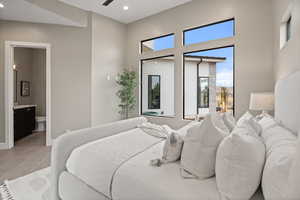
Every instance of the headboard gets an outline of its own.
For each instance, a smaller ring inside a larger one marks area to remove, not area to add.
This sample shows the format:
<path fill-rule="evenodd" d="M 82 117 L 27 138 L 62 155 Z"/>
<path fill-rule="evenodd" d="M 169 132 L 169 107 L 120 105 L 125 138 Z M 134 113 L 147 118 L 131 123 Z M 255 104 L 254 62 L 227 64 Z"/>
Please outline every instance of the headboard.
<path fill-rule="evenodd" d="M 275 88 L 275 119 L 291 130 L 296 134 L 297 134 L 300 129 L 300 71 L 298 71 L 294 73 L 283 79 L 278 81 Z"/>

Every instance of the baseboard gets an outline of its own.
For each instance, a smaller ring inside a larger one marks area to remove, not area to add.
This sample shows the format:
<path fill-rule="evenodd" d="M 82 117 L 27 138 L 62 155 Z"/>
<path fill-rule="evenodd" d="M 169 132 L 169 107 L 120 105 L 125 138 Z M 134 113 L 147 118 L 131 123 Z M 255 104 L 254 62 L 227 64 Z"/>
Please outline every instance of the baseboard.
<path fill-rule="evenodd" d="M 7 144 L 5 143 L 0 143 L 0 150 L 9 149 Z"/>

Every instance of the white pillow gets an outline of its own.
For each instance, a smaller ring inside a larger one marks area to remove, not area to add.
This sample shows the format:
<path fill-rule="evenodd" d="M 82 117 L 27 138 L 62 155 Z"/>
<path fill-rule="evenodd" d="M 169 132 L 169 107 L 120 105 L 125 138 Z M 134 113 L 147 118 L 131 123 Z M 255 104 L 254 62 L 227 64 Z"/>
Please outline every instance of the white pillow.
<path fill-rule="evenodd" d="M 243 123 L 247 120 L 249 120 L 255 117 L 248 111 L 243 115 L 242 115 L 238 121 L 237 120 L 236 126 L 242 126 L 246 123 Z"/>
<path fill-rule="evenodd" d="M 261 124 L 262 130 L 263 132 L 270 128 L 274 127 L 278 125 L 279 125 L 274 118 L 268 115 L 264 116 L 259 122 L 260 126 Z"/>
<path fill-rule="evenodd" d="M 266 200 L 281 199 L 286 199 L 286 188 L 288 184 L 288 179 L 290 168 L 292 164 L 293 160 L 293 156 L 295 152 L 296 148 L 296 136 L 294 136 L 292 132 L 279 125 L 274 123 L 274 121 L 271 123 L 263 123 L 260 121 L 263 127 L 262 138 L 266 146 L 266 161 L 263 173 L 262 180 L 262 189 Z"/>
<path fill-rule="evenodd" d="M 262 131 L 262 127 L 261 126 L 255 118 L 252 118 L 248 120 L 245 120 L 246 124 L 248 124 L 247 126 L 252 130 L 249 132 L 254 133 L 255 133 L 255 136 L 261 136 Z"/>
<path fill-rule="evenodd" d="M 174 131 L 172 131 L 170 135 L 168 137 L 164 144 L 163 150 L 163 154 L 162 161 L 165 163 L 174 162 L 180 159 L 182 149 L 183 145 L 183 140 L 179 134 Z"/>
<path fill-rule="evenodd" d="M 186 172 L 195 177 L 201 179 L 209 178 L 215 174 L 215 168 L 216 154 L 218 146 L 225 136 L 229 134 L 229 131 L 222 128 L 226 127 L 220 117 L 216 114 L 208 114 L 202 123 L 202 124 L 194 126 L 189 129 L 187 134 L 184 139 L 184 143 L 181 157 L 181 161 L 182 169 Z"/>
<path fill-rule="evenodd" d="M 250 199 L 256 191 L 260 184 L 261 179 L 261 175 L 263 168 L 265 160 L 265 147 L 262 141 L 260 141 L 257 137 L 253 137 L 253 133 L 249 133 L 252 129 L 247 129 L 245 125 L 244 128 L 235 128 L 231 135 L 227 136 L 221 143 L 219 147 L 217 152 L 216 165 L 216 180 L 218 188 L 222 196 L 222 198 L 230 200 L 242 199 L 245 200 Z"/>
<path fill-rule="evenodd" d="M 236 121 L 232 113 L 231 112 L 227 112 L 222 115 L 223 116 L 223 120 L 225 124 L 228 128 L 230 132 L 233 130 L 236 125 Z"/>
<path fill-rule="evenodd" d="M 176 131 L 183 139 L 186 135 L 188 130 L 189 129 L 194 126 L 199 125 L 203 122 L 201 121 L 202 122 L 196 121 L 191 121 L 191 122 L 181 128 Z"/>

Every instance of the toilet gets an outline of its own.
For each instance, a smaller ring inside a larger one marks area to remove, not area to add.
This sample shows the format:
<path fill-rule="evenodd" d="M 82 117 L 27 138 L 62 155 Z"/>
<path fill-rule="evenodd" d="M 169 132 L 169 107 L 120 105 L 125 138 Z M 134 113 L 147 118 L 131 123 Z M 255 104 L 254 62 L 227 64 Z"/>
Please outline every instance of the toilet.
<path fill-rule="evenodd" d="M 46 131 L 46 117 L 44 116 L 37 116 L 36 119 L 36 128 L 34 132 L 42 132 Z"/>

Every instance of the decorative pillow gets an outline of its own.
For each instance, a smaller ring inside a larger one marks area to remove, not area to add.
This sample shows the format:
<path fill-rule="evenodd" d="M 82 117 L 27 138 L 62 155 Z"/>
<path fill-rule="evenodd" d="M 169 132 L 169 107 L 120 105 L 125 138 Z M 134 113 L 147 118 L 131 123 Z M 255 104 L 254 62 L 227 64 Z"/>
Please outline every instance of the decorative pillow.
<path fill-rule="evenodd" d="M 286 188 L 288 184 L 288 179 L 289 173 L 293 160 L 293 156 L 296 150 L 296 137 L 293 133 L 281 126 L 277 124 L 269 118 L 268 124 L 261 120 L 260 123 L 263 127 L 262 138 L 266 146 L 266 161 L 263 173 L 262 180 L 262 189 L 266 200 L 279 199 L 286 199 Z"/>
<path fill-rule="evenodd" d="M 168 137 L 166 141 L 165 142 L 163 150 L 163 155 L 162 159 L 164 163 L 174 162 L 180 159 L 181 154 L 183 145 L 183 139 L 177 133 L 173 131 Z"/>
<path fill-rule="evenodd" d="M 290 167 L 288 182 L 289 182 L 287 190 L 287 198 L 285 199 L 298 200 L 300 199 L 300 188 L 299 190 L 300 182 L 300 175 L 299 171 L 300 167 L 300 138 L 298 138 L 297 144 L 296 151 L 293 157 L 293 160 L 291 168 Z M 298 135 L 300 135 L 300 130 L 299 133 Z"/>
<path fill-rule="evenodd" d="M 254 118 L 254 117 L 248 110 L 245 114 L 244 112 L 244 116 L 243 114 L 239 119 L 236 124 L 238 126 L 243 126 L 244 125 L 244 121 L 247 120 Z"/>
<path fill-rule="evenodd" d="M 182 172 L 183 170 L 182 176 L 190 178 L 187 174 L 191 175 L 193 177 L 201 179 L 209 178 L 215 174 L 215 168 L 216 154 L 218 146 L 225 136 L 229 134 L 228 130 L 222 128 L 226 127 L 220 117 L 216 114 L 208 114 L 202 123 L 202 124 L 194 126 L 189 129 L 187 134 L 184 140 L 183 150 L 182 151 L 181 158 Z"/>
<path fill-rule="evenodd" d="M 278 125 L 279 125 L 273 117 L 269 115 L 265 115 L 262 119 L 258 121 L 262 128 L 262 130 L 263 132 L 270 128 L 274 127 Z"/>
<path fill-rule="evenodd" d="M 255 133 L 248 133 L 253 130 L 247 128 L 248 126 L 238 127 L 233 130 L 232 134 L 226 137 L 221 143 L 219 147 L 217 152 L 216 165 L 216 180 L 218 188 L 222 196 L 222 198 L 231 200 L 242 199 L 250 199 L 260 185 L 261 175 L 265 160 L 265 147 L 262 141 L 261 141 L 256 137 L 251 136 Z"/>
<path fill-rule="evenodd" d="M 228 128 L 230 132 L 233 130 L 236 125 L 236 121 L 232 113 L 231 112 L 227 112 L 222 115 L 223 116 L 223 120 L 225 124 Z"/>
<path fill-rule="evenodd" d="M 245 121 L 248 127 L 246 127 L 252 130 L 248 133 L 254 133 L 256 137 L 257 136 L 260 136 L 262 132 L 262 128 L 261 126 L 255 118 L 250 118 L 252 119 L 246 120 Z"/>
<path fill-rule="evenodd" d="M 177 131 L 177 132 L 183 139 L 186 135 L 188 130 L 189 129 L 194 126 L 199 125 L 203 122 L 201 121 L 202 122 L 196 121 L 191 121 L 191 122 L 184 126 L 178 130 Z"/>

